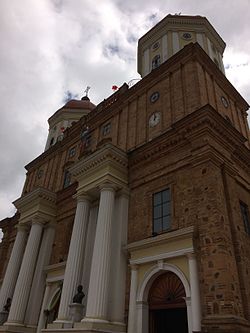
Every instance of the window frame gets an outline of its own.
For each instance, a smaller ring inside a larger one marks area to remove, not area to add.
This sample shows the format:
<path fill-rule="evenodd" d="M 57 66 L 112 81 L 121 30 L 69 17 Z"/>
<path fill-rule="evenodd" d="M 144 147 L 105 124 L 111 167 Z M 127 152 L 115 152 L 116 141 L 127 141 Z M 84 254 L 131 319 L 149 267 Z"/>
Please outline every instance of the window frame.
<path fill-rule="evenodd" d="M 250 218 L 249 209 L 248 205 L 244 202 L 240 200 L 239 202 L 240 206 L 241 215 L 242 221 L 244 225 L 244 227 L 246 234 L 250 236 Z"/>
<path fill-rule="evenodd" d="M 69 170 L 65 170 L 64 173 L 63 185 L 63 189 L 67 188 L 68 187 L 72 184 L 71 173 L 70 174 Z"/>
<path fill-rule="evenodd" d="M 162 233 L 169 232 L 172 228 L 172 203 L 171 188 L 170 186 L 168 187 L 163 189 L 152 194 L 152 233 L 153 235 L 157 235 Z M 160 230 L 156 230 L 156 223 L 157 219 L 159 221 L 160 219 L 161 226 Z M 161 198 L 159 203 L 157 205 L 155 201 L 156 195 L 158 195 L 161 194 Z M 156 216 L 156 209 L 159 208 L 160 212 L 159 216 Z M 166 200 L 162 197 L 166 191 Z M 164 222 L 167 223 L 167 227 L 164 227 Z M 163 211 L 166 210 L 165 212 Z"/>

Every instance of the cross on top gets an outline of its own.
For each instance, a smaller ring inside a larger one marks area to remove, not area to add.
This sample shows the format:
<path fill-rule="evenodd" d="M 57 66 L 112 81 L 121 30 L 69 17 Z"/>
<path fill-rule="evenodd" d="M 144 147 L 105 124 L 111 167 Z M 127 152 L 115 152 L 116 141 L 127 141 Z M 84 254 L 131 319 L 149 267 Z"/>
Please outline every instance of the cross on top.
<path fill-rule="evenodd" d="M 86 96 L 88 96 L 88 93 L 91 87 L 89 86 L 87 86 L 84 92 L 86 93 Z"/>

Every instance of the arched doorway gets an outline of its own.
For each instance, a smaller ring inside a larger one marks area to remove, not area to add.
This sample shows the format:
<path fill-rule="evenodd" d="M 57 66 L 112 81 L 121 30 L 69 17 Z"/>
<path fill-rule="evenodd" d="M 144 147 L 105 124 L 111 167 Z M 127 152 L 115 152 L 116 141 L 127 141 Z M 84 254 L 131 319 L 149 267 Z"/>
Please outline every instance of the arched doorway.
<path fill-rule="evenodd" d="M 148 294 L 149 316 L 149 333 L 188 333 L 188 329 L 187 310 L 185 300 L 186 295 L 184 287 L 181 281 L 177 275 L 169 271 L 162 274 L 157 277 L 152 284 Z"/>

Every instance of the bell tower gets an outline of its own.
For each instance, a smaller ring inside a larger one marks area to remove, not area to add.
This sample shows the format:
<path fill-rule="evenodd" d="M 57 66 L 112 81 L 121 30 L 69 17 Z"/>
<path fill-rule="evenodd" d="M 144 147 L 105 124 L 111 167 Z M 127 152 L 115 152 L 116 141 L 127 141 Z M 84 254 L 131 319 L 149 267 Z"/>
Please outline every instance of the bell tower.
<path fill-rule="evenodd" d="M 223 53 L 226 45 L 225 43 L 206 18 L 201 16 L 168 15 L 142 37 L 139 39 L 138 46 L 138 71 L 141 76 L 144 77 L 161 64 L 167 60 L 185 46 L 190 43 L 198 43 L 215 63 L 225 75 L 225 72 L 223 62 Z"/>
<path fill-rule="evenodd" d="M 52 146 L 57 142 L 63 140 L 63 133 L 66 128 L 70 127 L 73 123 L 78 121 L 82 117 L 86 115 L 92 110 L 96 107 L 90 100 L 86 94 L 81 100 L 77 100 L 73 99 L 68 101 L 63 107 L 58 110 L 48 119 L 49 127 L 49 132 L 45 148 L 45 150 L 49 149 Z"/>

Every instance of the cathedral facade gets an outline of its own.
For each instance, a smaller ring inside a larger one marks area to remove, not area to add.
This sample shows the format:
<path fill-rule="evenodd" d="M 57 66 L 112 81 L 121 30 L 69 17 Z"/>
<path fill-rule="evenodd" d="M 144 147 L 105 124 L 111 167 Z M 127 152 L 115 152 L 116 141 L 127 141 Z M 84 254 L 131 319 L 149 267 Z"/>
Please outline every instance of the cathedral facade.
<path fill-rule="evenodd" d="M 14 203 L 17 211 L 14 217 L 0 221 L 4 236 L 0 248 L 0 332 L 61 333 L 80 332 L 177 333 L 250 333 L 250 157 L 250 135 L 247 120 L 248 104 L 226 78 L 223 63 L 224 42 L 205 17 L 197 16 L 186 16 L 168 15 L 140 39 L 138 45 L 138 71 L 143 78 L 131 88 L 126 83 L 96 107 L 85 95 L 81 100 L 70 100 L 49 119 L 49 134 L 44 152 L 25 167 L 27 175 L 22 194 Z"/>

